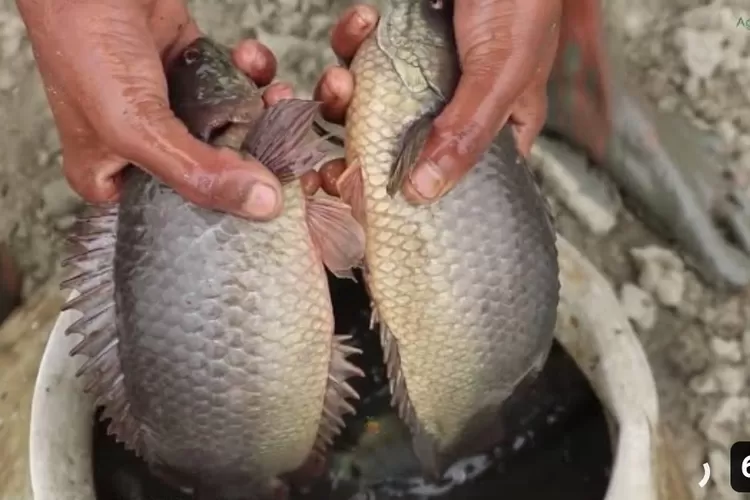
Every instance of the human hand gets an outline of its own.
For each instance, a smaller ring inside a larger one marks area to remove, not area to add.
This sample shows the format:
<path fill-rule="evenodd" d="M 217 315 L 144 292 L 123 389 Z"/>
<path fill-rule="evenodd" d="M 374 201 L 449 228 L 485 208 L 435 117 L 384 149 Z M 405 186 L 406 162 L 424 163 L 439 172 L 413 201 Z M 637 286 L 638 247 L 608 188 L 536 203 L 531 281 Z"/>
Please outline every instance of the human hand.
<path fill-rule="evenodd" d="M 404 184 L 404 196 L 413 203 L 425 203 L 434 201 L 449 191 L 486 151 L 501 128 L 510 120 L 520 153 L 526 157 L 545 122 L 547 104 L 546 85 L 556 54 L 562 5 L 560 0 L 462 0 L 460 9 L 455 10 L 454 23 L 458 54 L 462 69 L 462 75 L 454 96 L 435 121 L 415 171 Z M 377 23 L 377 12 L 371 7 L 358 5 L 348 9 L 334 28 L 331 41 L 334 52 L 344 61 L 349 61 Z M 342 122 L 352 95 L 353 83 L 351 74 L 343 68 L 329 68 L 321 79 L 316 90 L 316 98 L 324 101 L 323 116 L 334 122 Z M 329 167 L 341 170 L 341 165 Z"/>
<path fill-rule="evenodd" d="M 214 148 L 194 138 L 170 110 L 164 67 L 201 34 L 183 0 L 17 0 L 18 7 L 26 25 L 63 147 L 63 170 L 70 184 L 85 200 L 94 203 L 115 201 L 119 195 L 121 172 L 128 163 L 137 165 L 171 186 L 187 199 L 199 205 L 258 220 L 273 218 L 281 211 L 282 203 L 279 181 L 262 165 L 228 150 Z M 234 63 L 260 86 L 268 84 L 275 75 L 276 61 L 269 49 L 256 41 L 245 40 L 233 52 Z M 291 90 L 275 83 L 267 89 L 266 95 L 291 94 Z"/>

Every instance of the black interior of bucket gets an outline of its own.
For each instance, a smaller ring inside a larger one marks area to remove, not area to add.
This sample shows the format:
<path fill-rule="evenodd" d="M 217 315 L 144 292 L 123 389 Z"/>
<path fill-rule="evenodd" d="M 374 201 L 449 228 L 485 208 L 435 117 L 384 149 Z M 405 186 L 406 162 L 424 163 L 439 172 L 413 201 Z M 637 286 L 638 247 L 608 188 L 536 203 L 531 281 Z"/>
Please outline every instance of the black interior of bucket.
<path fill-rule="evenodd" d="M 556 343 L 540 376 L 527 386 L 520 388 L 508 402 L 498 421 L 504 437 L 495 450 L 489 469 L 474 479 L 453 487 L 438 496 L 426 497 L 407 493 L 405 487 L 396 492 L 379 490 L 372 500 L 434 498 L 443 500 L 486 499 L 603 500 L 609 480 L 612 452 L 603 411 L 589 384 L 571 357 Z M 361 285 L 348 280 L 330 279 L 338 333 L 351 334 L 366 354 L 358 360 L 368 377 L 352 382 L 362 398 L 358 405 L 358 415 L 347 421 L 347 429 L 335 443 L 335 452 L 341 456 L 351 450 L 370 423 L 380 421 L 390 413 L 380 347 L 376 335 L 369 331 L 369 302 Z M 105 423 L 100 423 L 97 416 L 94 431 L 94 477 L 98 500 L 190 500 L 190 496 L 165 485 L 149 473 L 145 464 L 124 449 L 105 433 Z M 294 492 L 293 500 L 349 500 L 369 473 L 349 465 L 347 478 L 333 490 L 328 477 L 304 492 Z M 388 461 L 392 452 L 394 461 L 380 462 L 391 468 L 402 461 L 396 459 L 397 448 L 384 447 L 384 455 Z"/>

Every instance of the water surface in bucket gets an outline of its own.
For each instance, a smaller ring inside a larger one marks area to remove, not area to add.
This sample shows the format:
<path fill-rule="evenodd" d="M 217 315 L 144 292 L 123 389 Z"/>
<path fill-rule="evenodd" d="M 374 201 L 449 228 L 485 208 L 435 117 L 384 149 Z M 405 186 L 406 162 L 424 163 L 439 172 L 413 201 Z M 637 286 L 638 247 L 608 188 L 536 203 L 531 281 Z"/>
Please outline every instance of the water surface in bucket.
<path fill-rule="evenodd" d="M 498 420 L 504 436 L 492 454 L 468 458 L 455 465 L 438 484 L 429 484 L 419 478 L 417 464 L 411 452 L 408 434 L 390 409 L 381 349 L 376 335 L 369 330 L 369 302 L 361 286 L 353 282 L 331 279 L 331 285 L 338 332 L 353 334 L 358 345 L 366 354 L 357 360 L 367 374 L 367 378 L 355 381 L 354 386 L 362 396 L 356 416 L 347 418 L 347 429 L 337 440 L 331 464 L 331 474 L 305 492 L 295 491 L 291 500 L 388 500 L 392 499 L 489 500 L 499 498 L 534 500 L 601 500 L 606 492 L 612 459 L 608 430 L 602 409 L 585 378 L 573 361 L 559 345 L 555 344 L 543 371 L 535 381 L 520 389 L 508 402 Z M 164 484 L 148 472 L 146 465 L 107 436 L 102 423 L 96 423 L 94 433 L 94 474 L 98 500 L 191 500 L 190 496 Z"/>

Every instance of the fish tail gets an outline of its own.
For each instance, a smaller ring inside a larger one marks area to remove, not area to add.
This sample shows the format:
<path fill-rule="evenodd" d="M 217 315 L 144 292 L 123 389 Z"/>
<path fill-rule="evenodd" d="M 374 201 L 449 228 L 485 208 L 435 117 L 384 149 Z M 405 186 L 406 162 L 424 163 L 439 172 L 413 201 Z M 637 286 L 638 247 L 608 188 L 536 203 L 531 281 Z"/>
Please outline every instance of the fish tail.
<path fill-rule="evenodd" d="M 285 99 L 267 108 L 263 113 L 245 139 L 242 150 L 251 155 L 275 174 L 282 184 L 288 184 L 318 166 L 327 159 L 330 152 L 326 150 L 326 138 L 314 139 L 313 124 L 321 102 L 301 99 Z"/>
<path fill-rule="evenodd" d="M 87 358 L 75 375 L 84 380 L 84 390 L 95 398 L 95 406 L 104 408 L 100 419 L 110 421 L 106 430 L 127 448 L 142 456 L 145 451 L 144 440 L 145 430 L 132 414 L 127 400 L 118 351 L 119 340 L 116 327 L 114 287 L 114 260 L 118 206 L 114 205 L 91 206 L 77 221 L 68 239 L 77 247 L 76 251 L 62 263 L 64 267 L 70 269 L 68 276 L 61 284 L 61 289 L 77 291 L 77 295 L 63 305 L 63 311 L 76 310 L 83 315 L 66 329 L 66 335 L 77 334 L 83 338 L 70 352 L 71 356 L 82 355 Z"/>

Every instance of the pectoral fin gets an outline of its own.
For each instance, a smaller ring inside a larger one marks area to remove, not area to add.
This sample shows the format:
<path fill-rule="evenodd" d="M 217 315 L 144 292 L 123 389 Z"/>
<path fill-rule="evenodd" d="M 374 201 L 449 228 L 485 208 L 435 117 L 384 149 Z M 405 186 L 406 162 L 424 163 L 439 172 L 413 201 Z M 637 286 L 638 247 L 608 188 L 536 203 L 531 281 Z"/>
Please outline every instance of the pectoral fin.
<path fill-rule="evenodd" d="M 364 190 L 364 186 L 361 166 L 357 160 L 354 163 L 350 164 L 337 181 L 337 186 L 341 199 L 351 207 L 353 216 L 364 228 L 366 221 Z"/>
<path fill-rule="evenodd" d="M 414 168 L 421 153 L 430 131 L 436 114 L 431 113 L 423 116 L 412 122 L 403 134 L 399 151 L 390 171 L 387 187 L 387 193 L 391 196 L 400 191 L 405 180 Z"/>
<path fill-rule="evenodd" d="M 307 207 L 307 220 L 311 237 L 326 267 L 336 276 L 342 278 L 353 278 L 352 269 L 361 266 L 364 257 L 365 245 L 365 235 L 362 227 L 352 214 L 352 208 L 341 200 L 318 196 L 308 198 Z"/>
<path fill-rule="evenodd" d="M 313 122 L 320 106 L 319 102 L 300 99 L 285 99 L 266 109 L 245 140 L 243 146 L 243 151 L 251 155 L 263 164 L 277 176 L 282 184 L 290 183 L 318 166 L 329 154 L 324 138 L 313 139 Z"/>

